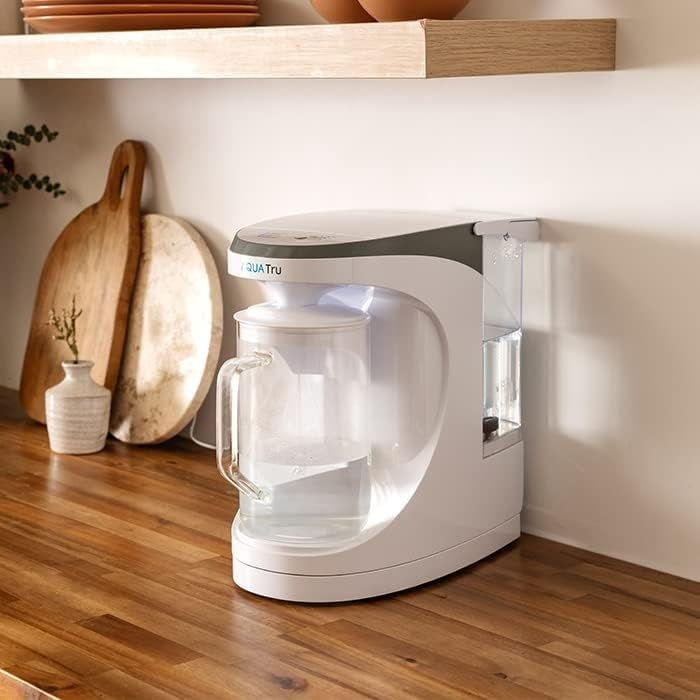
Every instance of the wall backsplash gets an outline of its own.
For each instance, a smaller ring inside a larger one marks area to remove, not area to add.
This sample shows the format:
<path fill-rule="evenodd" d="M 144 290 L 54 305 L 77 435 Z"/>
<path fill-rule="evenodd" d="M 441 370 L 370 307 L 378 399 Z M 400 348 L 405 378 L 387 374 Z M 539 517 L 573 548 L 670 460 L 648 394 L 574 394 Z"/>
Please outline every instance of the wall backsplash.
<path fill-rule="evenodd" d="M 0 35 L 5 35 L 21 33 L 22 27 L 21 16 L 19 10 L 19 3 L 9 2 L 3 2 L 0 6 Z"/>
<path fill-rule="evenodd" d="M 17 387 L 36 283 L 45 254 L 62 228 L 79 209 L 99 198 L 112 147 L 126 137 L 145 141 L 150 162 L 144 209 L 189 219 L 208 240 L 224 276 L 225 251 L 236 229 L 261 219 L 307 210 L 360 207 L 476 208 L 531 213 L 543 218 L 543 240 L 528 251 L 525 309 L 526 530 L 695 579 L 700 579 L 700 442 L 695 424 L 700 387 L 699 330 L 690 301 L 697 296 L 700 256 L 698 179 L 700 104 L 700 4 L 693 0 L 472 0 L 464 17 L 619 16 L 619 70 L 613 73 L 461 79 L 441 81 L 47 81 L 0 84 L 4 120 L 45 121 L 62 132 L 58 142 L 26 153 L 26 161 L 58 176 L 70 194 L 55 202 L 24 192 L 0 217 L 0 290 L 3 296 L 0 383 Z M 225 357 L 234 354 L 232 312 L 261 297 L 254 284 L 225 278 Z M 266 1 L 267 21 L 317 21 L 307 3 Z M 212 439 L 213 403 L 210 396 L 200 416 L 199 437 Z"/>

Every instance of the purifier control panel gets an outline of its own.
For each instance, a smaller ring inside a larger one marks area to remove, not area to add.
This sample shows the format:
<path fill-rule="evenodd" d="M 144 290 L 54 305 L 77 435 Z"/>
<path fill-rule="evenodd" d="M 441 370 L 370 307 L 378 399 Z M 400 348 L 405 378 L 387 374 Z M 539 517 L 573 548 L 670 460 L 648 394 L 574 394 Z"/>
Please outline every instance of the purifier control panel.
<path fill-rule="evenodd" d="M 346 235 L 330 233 L 311 233 L 301 230 L 297 231 L 283 230 L 258 230 L 250 228 L 238 234 L 242 240 L 253 243 L 263 243 L 269 245 L 294 246 L 302 246 L 332 244 L 348 242 L 352 242 L 358 239 Z"/>

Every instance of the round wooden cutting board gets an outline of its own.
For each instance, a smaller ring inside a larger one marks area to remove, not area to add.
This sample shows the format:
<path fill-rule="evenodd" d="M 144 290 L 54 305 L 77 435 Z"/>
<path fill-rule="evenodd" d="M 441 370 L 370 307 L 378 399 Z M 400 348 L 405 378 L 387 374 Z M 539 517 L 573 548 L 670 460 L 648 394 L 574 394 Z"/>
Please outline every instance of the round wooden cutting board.
<path fill-rule="evenodd" d="M 197 231 L 184 221 L 155 214 L 143 216 L 141 257 L 132 300 L 120 374 L 112 405 L 111 432 L 119 440 L 132 444 L 155 444 L 173 437 L 187 425 L 201 407 L 215 374 L 221 345 L 223 321 L 223 307 L 220 279 L 209 249 Z"/>

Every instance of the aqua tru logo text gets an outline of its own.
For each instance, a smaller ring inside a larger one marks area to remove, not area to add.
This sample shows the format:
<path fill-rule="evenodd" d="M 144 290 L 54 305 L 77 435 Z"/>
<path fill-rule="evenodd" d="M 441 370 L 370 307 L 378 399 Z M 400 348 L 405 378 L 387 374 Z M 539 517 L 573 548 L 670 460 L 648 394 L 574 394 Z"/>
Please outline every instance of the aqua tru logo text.
<path fill-rule="evenodd" d="M 282 275 L 282 267 L 267 263 L 257 262 L 247 262 L 240 265 L 246 272 L 273 275 Z"/>

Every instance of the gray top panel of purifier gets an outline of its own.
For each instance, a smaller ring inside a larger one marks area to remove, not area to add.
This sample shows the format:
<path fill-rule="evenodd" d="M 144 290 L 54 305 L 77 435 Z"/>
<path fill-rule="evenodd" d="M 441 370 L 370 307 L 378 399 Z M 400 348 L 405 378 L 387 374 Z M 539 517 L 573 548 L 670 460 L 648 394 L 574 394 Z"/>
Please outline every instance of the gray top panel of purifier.
<path fill-rule="evenodd" d="M 298 246 L 331 245 L 341 243 L 368 242 L 383 238 L 396 237 L 418 232 L 474 223 L 480 219 L 445 213 L 394 211 L 351 211 L 318 212 L 295 215 L 266 221 L 243 229 L 238 233 L 238 237 L 249 242 L 277 245 Z"/>
<path fill-rule="evenodd" d="M 483 215 L 396 211 L 336 211 L 295 215 L 263 222 L 239 231 L 231 247 L 232 252 L 253 257 L 296 259 L 354 257 L 399 255 L 423 255 L 454 260 L 481 272 L 482 266 L 482 239 L 474 234 L 474 224 L 484 219 Z"/>

